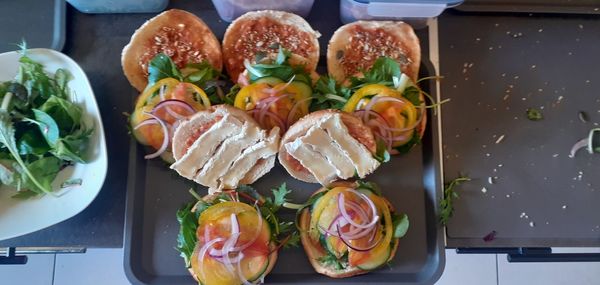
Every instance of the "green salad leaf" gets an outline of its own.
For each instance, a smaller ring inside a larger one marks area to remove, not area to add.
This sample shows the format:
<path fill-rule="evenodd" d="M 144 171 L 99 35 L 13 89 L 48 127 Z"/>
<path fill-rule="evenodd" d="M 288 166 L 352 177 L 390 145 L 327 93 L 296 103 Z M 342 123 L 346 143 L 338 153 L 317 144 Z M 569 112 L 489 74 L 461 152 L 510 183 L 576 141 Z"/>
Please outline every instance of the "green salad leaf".
<path fill-rule="evenodd" d="M 154 85 L 154 84 L 162 79 L 167 78 L 174 78 L 182 82 L 183 77 L 180 71 L 170 57 L 162 53 L 158 53 L 149 63 L 148 68 L 148 86 Z"/>
<path fill-rule="evenodd" d="M 393 77 L 400 78 L 401 74 L 402 74 L 401 69 L 398 63 L 394 60 L 388 57 L 379 57 L 373 64 L 369 70 L 363 71 L 363 77 L 351 77 L 351 84 L 354 89 L 357 89 L 364 86 L 368 84 L 382 84 L 390 87 L 394 87 L 393 81 Z"/>
<path fill-rule="evenodd" d="M 408 230 L 410 225 L 408 217 L 406 214 L 395 214 L 392 216 L 392 220 L 394 232 L 393 238 L 400 238 L 404 237 Z"/>
<path fill-rule="evenodd" d="M 246 68 L 248 71 L 250 84 L 261 78 L 266 77 L 274 77 L 286 82 L 292 80 L 302 82 L 312 86 L 312 79 L 303 66 L 293 66 L 288 63 L 289 57 L 291 56 L 291 52 L 279 46 L 279 50 L 275 60 L 271 63 L 266 63 L 246 64 Z"/>
<path fill-rule="evenodd" d="M 80 126 L 82 118 L 83 111 L 81 107 L 65 99 L 55 96 L 51 96 L 44 104 L 40 106 L 39 110 L 44 112 L 52 117 L 52 118 L 60 128 L 60 132 L 63 136 L 71 132 Z"/>
<path fill-rule="evenodd" d="M 53 194 L 52 183 L 60 170 L 74 162 L 84 163 L 86 160 L 83 156 L 87 149 L 90 137 L 94 130 L 83 123 L 83 109 L 72 101 L 68 83 L 73 77 L 66 69 L 58 69 L 51 75 L 45 72 L 43 65 L 29 57 L 24 43 L 21 52 L 19 69 L 14 81 L 0 83 L 0 164 L 0 182 L 17 190 L 13 198 L 25 199 L 40 194 Z"/>
<path fill-rule="evenodd" d="M 203 89 L 212 104 L 220 104 L 225 102 L 225 96 L 221 86 L 226 78 L 223 74 L 212 66 L 209 62 L 205 61 L 198 63 L 188 63 L 180 70 L 169 56 L 159 52 L 150 62 L 148 69 L 148 86 L 151 86 L 162 79 L 167 78 L 173 78 L 180 81 L 191 83 Z M 199 98 L 197 101 L 202 102 Z"/>
<path fill-rule="evenodd" d="M 180 253 L 181 257 L 183 257 L 185 261 L 186 267 L 190 268 L 191 264 L 191 259 L 195 247 L 197 242 L 196 232 L 198 225 L 198 220 L 200 211 L 192 212 L 191 210 L 195 204 L 195 202 L 185 205 L 177 211 L 177 220 L 180 225 L 180 230 L 177 239 L 177 244 L 176 248 Z"/>
<path fill-rule="evenodd" d="M 54 119 L 46 113 L 40 110 L 32 109 L 38 126 L 47 143 L 52 147 L 56 146 L 59 138 L 59 131 L 58 126 Z"/>
<path fill-rule="evenodd" d="M 25 186 L 30 186 L 32 191 L 41 191 L 47 193 L 51 193 L 52 189 L 46 184 L 44 180 L 39 179 L 33 175 L 34 171 L 30 170 L 23 160 L 19 154 L 16 144 L 15 137 L 15 132 L 11 118 L 9 114 L 4 110 L 0 110 L 0 142 L 10 153 L 16 162 L 18 167 L 20 167 L 20 172 L 24 173 L 25 181 L 29 183 L 24 183 Z"/>

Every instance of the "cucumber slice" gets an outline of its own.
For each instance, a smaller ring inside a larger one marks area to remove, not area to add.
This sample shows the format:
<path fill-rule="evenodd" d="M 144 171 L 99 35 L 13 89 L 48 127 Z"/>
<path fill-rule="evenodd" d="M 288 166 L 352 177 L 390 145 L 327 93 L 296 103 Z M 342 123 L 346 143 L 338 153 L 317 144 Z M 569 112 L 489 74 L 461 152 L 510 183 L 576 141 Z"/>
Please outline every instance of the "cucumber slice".
<path fill-rule="evenodd" d="M 370 252 L 370 254 L 369 258 L 357 266 L 360 269 L 368 271 L 373 270 L 385 264 L 388 260 L 390 256 L 391 252 L 391 245 L 386 246 L 388 247 L 383 248 L 380 250 L 375 249 L 374 251 Z"/>
<path fill-rule="evenodd" d="M 275 86 L 276 84 L 283 83 L 283 81 L 278 78 L 274 77 L 262 77 L 253 82 L 254 83 L 265 83 L 271 86 Z"/>
<path fill-rule="evenodd" d="M 340 258 L 345 254 L 348 252 L 348 247 L 342 242 L 340 238 L 333 236 L 328 236 L 323 238 L 325 245 L 324 247 L 331 253 L 337 257 Z"/>
<path fill-rule="evenodd" d="M 247 280 L 252 281 L 256 280 L 262 277 L 262 276 L 267 269 L 269 264 L 269 256 L 254 256 L 256 257 L 245 258 L 242 260 L 240 265 L 244 276 Z"/>
<path fill-rule="evenodd" d="M 296 97 L 298 98 L 309 98 L 312 96 L 313 92 L 312 87 L 307 84 L 303 82 L 299 81 L 294 81 L 290 83 L 290 86 L 293 86 L 297 88 L 301 91 L 301 96 Z"/>

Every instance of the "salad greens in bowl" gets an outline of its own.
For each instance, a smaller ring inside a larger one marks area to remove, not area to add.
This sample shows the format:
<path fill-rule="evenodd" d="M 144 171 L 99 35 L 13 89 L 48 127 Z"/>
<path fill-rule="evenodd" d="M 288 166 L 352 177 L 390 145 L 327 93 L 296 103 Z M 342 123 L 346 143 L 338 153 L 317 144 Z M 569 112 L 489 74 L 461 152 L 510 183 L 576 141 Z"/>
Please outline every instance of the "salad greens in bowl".
<path fill-rule="evenodd" d="M 102 186 L 107 170 L 107 158 L 103 127 L 94 94 L 85 74 L 75 62 L 64 54 L 48 49 L 28 49 L 24 47 L 19 51 L 0 54 L 0 129 L 0 225 L 0 240 L 26 234 L 49 226 L 69 218 L 86 208 L 96 196 Z"/>

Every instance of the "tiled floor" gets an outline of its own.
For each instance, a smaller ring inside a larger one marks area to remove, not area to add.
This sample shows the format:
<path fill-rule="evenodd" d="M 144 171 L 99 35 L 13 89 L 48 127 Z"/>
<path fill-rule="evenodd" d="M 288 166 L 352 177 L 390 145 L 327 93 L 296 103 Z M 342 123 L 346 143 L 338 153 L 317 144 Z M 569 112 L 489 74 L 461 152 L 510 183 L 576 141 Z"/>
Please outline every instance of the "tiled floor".
<path fill-rule="evenodd" d="M 457 255 L 454 250 L 447 250 L 447 264 L 443 275 L 436 285 L 525 285 L 536 284 L 553 285 L 564 284 L 591 285 L 600 284 L 600 263 L 552 263 L 520 264 L 508 263 L 505 255 Z M 28 265 L 0 266 L 0 284 L 15 285 L 25 284 L 46 285 L 75 285 L 100 284 L 123 285 L 129 284 L 122 267 L 123 253 L 122 249 L 91 249 L 85 254 L 59 255 L 30 255 Z M 571 249 L 560 249 L 553 252 L 600 252 L 600 249 L 587 249 L 583 250 Z"/>

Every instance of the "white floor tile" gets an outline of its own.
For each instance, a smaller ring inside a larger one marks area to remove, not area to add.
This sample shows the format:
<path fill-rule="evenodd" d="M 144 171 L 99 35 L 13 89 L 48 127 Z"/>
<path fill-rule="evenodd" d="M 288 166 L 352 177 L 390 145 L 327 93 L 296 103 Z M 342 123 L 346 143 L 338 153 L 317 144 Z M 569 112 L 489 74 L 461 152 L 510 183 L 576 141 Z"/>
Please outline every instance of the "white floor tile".
<path fill-rule="evenodd" d="M 444 272 L 442 276 L 436 285 L 497 285 L 496 256 L 495 254 L 457 254 L 454 249 L 448 249 L 446 252 L 446 264 Z"/>
<path fill-rule="evenodd" d="M 99 284 L 126 285 L 130 284 L 125 275 L 123 267 L 123 249 L 88 249 L 87 253 L 83 254 L 59 254 L 56 258 L 56 266 L 54 278 L 54 285 L 92 285 Z"/>
<path fill-rule="evenodd" d="M 37 255 L 33 254 L 34 255 L 28 255 L 28 262 L 24 265 L 0 265 L 0 284 L 21 284 L 52 285 L 52 281 L 54 269 L 54 254 L 41 254 Z"/>
<path fill-rule="evenodd" d="M 590 263 L 508 263 L 506 255 L 498 255 L 498 269 L 499 285 L 528 285 L 533 284 L 556 285 L 569 285 L 573 284 L 582 285 L 597 285 L 600 281 L 600 262 Z M 559 250 L 553 249 L 553 252 L 594 252 L 594 251 L 579 249 L 563 249 Z"/>

